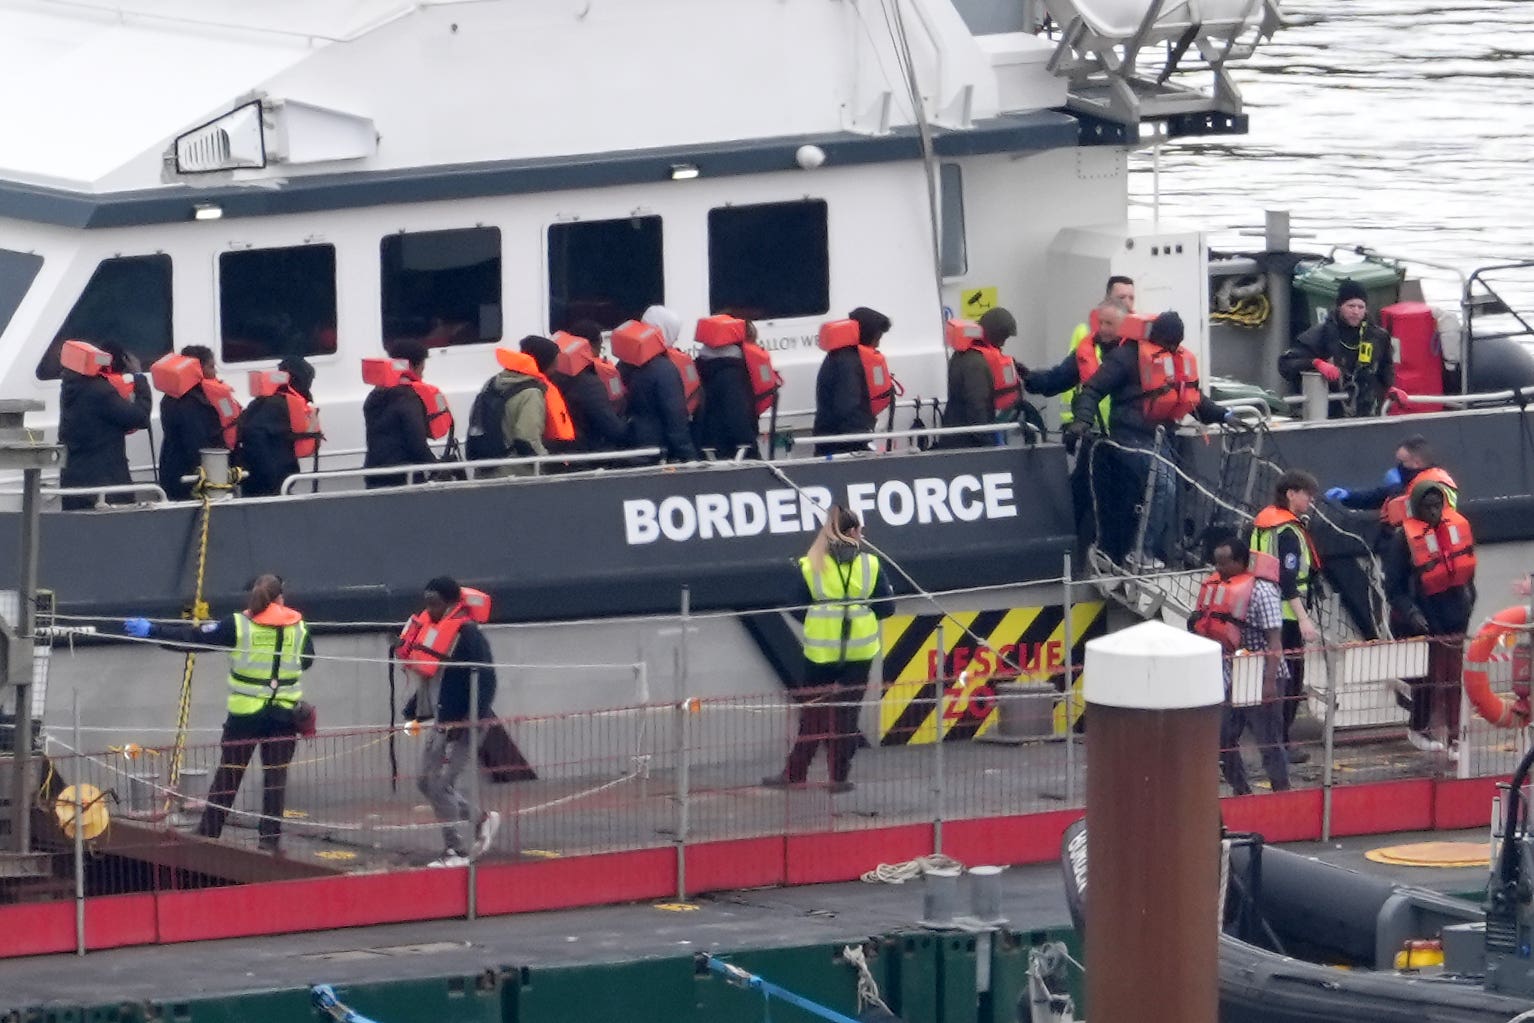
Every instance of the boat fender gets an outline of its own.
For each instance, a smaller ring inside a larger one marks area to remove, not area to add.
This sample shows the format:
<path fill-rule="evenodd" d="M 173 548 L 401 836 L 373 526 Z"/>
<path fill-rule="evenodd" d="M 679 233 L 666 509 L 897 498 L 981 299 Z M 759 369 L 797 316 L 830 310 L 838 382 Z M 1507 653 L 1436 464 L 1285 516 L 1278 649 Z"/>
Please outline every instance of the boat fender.
<path fill-rule="evenodd" d="M 1485 622 L 1470 643 L 1466 652 L 1463 676 L 1464 692 L 1479 716 L 1497 727 L 1514 728 L 1526 726 L 1530 720 L 1529 698 L 1531 679 L 1531 665 L 1528 627 L 1531 623 L 1527 606 L 1513 606 L 1500 611 Z M 1491 686 L 1492 663 L 1501 663 L 1511 659 L 1513 697 L 1493 692 Z"/>

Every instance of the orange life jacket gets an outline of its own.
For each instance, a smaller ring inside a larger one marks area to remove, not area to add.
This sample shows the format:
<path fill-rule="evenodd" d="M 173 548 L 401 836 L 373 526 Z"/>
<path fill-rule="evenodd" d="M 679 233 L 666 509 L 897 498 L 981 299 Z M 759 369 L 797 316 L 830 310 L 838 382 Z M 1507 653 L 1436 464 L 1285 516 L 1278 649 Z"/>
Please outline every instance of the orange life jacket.
<path fill-rule="evenodd" d="M 443 660 L 451 655 L 459 632 L 467 621 L 483 624 L 489 620 L 490 604 L 488 596 L 481 591 L 463 588 L 459 602 L 447 611 L 440 621 L 432 621 L 424 610 L 414 615 L 406 622 L 396 646 L 396 655 L 406 669 L 424 678 L 431 678 L 436 674 Z"/>
<path fill-rule="evenodd" d="M 236 443 L 238 418 L 241 412 L 241 405 L 235 397 L 233 388 L 225 382 L 215 379 L 203 379 L 200 385 L 205 397 L 218 416 L 224 443 L 226 447 L 232 450 Z"/>
<path fill-rule="evenodd" d="M 402 382 L 408 383 L 420 399 L 426 411 L 428 434 L 432 439 L 441 439 L 447 437 L 454 427 L 454 421 L 445 394 L 437 387 L 422 380 L 413 373 L 407 371 L 402 377 Z"/>
<path fill-rule="evenodd" d="M 1293 512 L 1275 505 L 1268 505 L 1258 513 L 1253 522 L 1253 531 L 1276 531 L 1279 527 L 1293 523 L 1303 537 L 1308 550 L 1311 576 L 1319 576 L 1323 563 L 1308 530 L 1300 519 Z M 1308 580 L 1303 578 L 1298 581 L 1302 589 L 1308 584 Z M 1255 548 L 1257 542 L 1255 536 L 1251 544 Z M 1259 552 L 1253 549 L 1254 556 Z"/>
<path fill-rule="evenodd" d="M 1252 552 L 1248 571 L 1225 580 L 1217 571 L 1205 579 L 1200 588 L 1191 622 L 1193 632 L 1220 643 L 1227 653 L 1233 653 L 1241 647 L 1241 628 L 1246 622 L 1256 581 L 1260 579 L 1276 584 L 1278 580 L 1278 562 L 1273 556 L 1260 552 Z"/>
<path fill-rule="evenodd" d="M 945 339 L 950 347 L 956 352 L 978 350 L 986 361 L 992 380 L 994 409 L 998 412 L 1006 411 L 1014 405 L 1020 389 L 1015 362 L 999 349 L 985 343 L 983 331 L 978 324 L 968 321 L 950 319 L 946 324 Z"/>
<path fill-rule="evenodd" d="M 615 364 L 596 356 L 587 338 L 561 331 L 554 333 L 552 340 L 559 346 L 560 352 L 556 358 L 555 367 L 558 372 L 571 378 L 588 368 L 593 368 L 602 384 L 611 403 L 621 413 L 624 405 L 625 393 L 620 374 Z"/>
<path fill-rule="evenodd" d="M 1406 519 L 1407 492 L 1385 500 L 1380 510 L 1380 520 L 1383 525 L 1391 529 L 1400 527 Z M 1441 468 L 1434 466 L 1422 470 L 1413 478 L 1409 487 L 1415 487 L 1418 482 L 1433 482 L 1441 484 L 1448 490 L 1446 497 L 1457 496 L 1457 484 L 1449 474 Z"/>
<path fill-rule="evenodd" d="M 774 369 L 770 354 L 755 342 L 745 341 L 741 345 L 755 400 L 755 411 L 758 416 L 769 410 L 775 403 L 784 380 Z"/>
<path fill-rule="evenodd" d="M 1176 422 L 1194 411 L 1200 403 L 1199 374 L 1196 356 L 1184 346 L 1171 351 L 1147 341 L 1138 343 L 1140 393 L 1134 397 L 1144 402 L 1143 413 L 1148 420 L 1155 422 Z"/>
<path fill-rule="evenodd" d="M 889 408 L 896 396 L 904 393 L 902 387 L 889 371 L 887 359 L 878 349 L 860 344 L 860 327 L 856 320 L 844 319 L 823 323 L 819 330 L 818 343 L 822 351 L 830 352 L 856 346 L 862 362 L 872 413 L 876 416 Z"/>
<path fill-rule="evenodd" d="M 296 458 L 303 459 L 314 455 L 322 438 L 318 409 L 291 386 L 289 373 L 279 370 L 260 370 L 251 372 L 249 380 L 250 391 L 253 398 L 282 395 L 287 407 L 290 433 L 294 435 L 294 449 Z"/>
<path fill-rule="evenodd" d="M 525 353 L 501 346 L 496 349 L 497 362 L 505 369 L 534 379 L 542 385 L 545 407 L 545 420 L 544 437 L 549 440 L 570 441 L 575 440 L 575 432 L 566 402 L 557 386 L 539 370 L 535 358 Z"/>
<path fill-rule="evenodd" d="M 124 399 L 132 400 L 135 393 L 135 382 L 133 374 L 118 374 L 110 371 L 112 359 L 108 353 L 86 342 L 78 340 L 66 340 L 61 347 L 60 356 L 61 365 L 65 368 L 85 376 L 100 376 L 107 380 Z M 133 430 L 128 433 L 138 432 Z"/>
<path fill-rule="evenodd" d="M 1424 595 L 1433 596 L 1453 588 L 1467 586 L 1473 581 L 1476 567 L 1473 536 L 1468 521 L 1454 509 L 1445 508 L 1439 526 L 1431 527 L 1418 518 L 1406 518 L 1402 526 L 1410 553 L 1413 570 Z"/>
<path fill-rule="evenodd" d="M 702 397 L 701 380 L 695 361 L 690 355 L 673 347 L 667 347 L 665 353 L 678 370 L 683 386 L 686 409 L 689 416 L 695 415 L 701 406 Z"/>
<path fill-rule="evenodd" d="M 242 408 L 231 386 L 217 379 L 205 379 L 200 361 L 192 357 L 168 353 L 150 366 L 150 377 L 155 388 L 170 397 L 181 398 L 194 388 L 200 386 L 206 399 L 218 416 L 224 445 L 232 450 L 236 442 L 236 424 Z"/>
<path fill-rule="evenodd" d="M 1096 374 L 1101 364 L 1098 346 L 1096 318 L 1097 314 L 1094 309 L 1092 316 L 1093 320 L 1092 328 L 1074 347 L 1074 356 L 1078 371 L 1078 380 L 1084 384 Z"/>

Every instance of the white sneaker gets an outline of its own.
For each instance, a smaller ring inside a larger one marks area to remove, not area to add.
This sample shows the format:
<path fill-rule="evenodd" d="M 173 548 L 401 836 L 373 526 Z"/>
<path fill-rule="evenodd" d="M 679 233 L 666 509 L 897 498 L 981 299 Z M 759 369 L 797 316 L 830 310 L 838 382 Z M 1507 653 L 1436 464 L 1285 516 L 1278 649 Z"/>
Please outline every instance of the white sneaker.
<path fill-rule="evenodd" d="M 431 868 L 450 868 L 467 866 L 470 862 L 469 858 L 455 851 L 448 850 L 439 858 L 426 865 Z"/>
<path fill-rule="evenodd" d="M 470 859 L 477 859 L 486 853 L 491 845 L 500 825 L 501 815 L 495 811 L 488 811 L 482 817 L 476 832 L 476 838 L 469 855 Z"/>
<path fill-rule="evenodd" d="M 1433 739 L 1424 733 L 1408 729 L 1408 738 L 1410 743 L 1418 750 L 1422 752 L 1442 752 L 1444 747 L 1441 743 Z"/>

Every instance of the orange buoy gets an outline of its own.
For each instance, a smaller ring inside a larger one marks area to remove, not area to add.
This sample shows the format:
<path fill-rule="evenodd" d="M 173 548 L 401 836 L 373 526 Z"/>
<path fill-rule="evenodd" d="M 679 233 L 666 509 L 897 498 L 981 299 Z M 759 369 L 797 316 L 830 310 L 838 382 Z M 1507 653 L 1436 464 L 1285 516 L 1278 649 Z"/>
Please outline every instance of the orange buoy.
<path fill-rule="evenodd" d="M 1513 640 L 1531 624 L 1526 606 L 1514 606 L 1498 612 L 1482 626 L 1468 647 L 1463 674 L 1464 690 L 1478 715 L 1495 726 L 1511 728 L 1528 725 L 1531 715 L 1528 697 L 1530 690 L 1530 664 L 1527 656 L 1520 657 L 1516 649 L 1511 656 L 1499 650 Z M 1490 674 L 1492 663 L 1512 659 L 1514 696 L 1501 695 L 1492 691 Z"/>

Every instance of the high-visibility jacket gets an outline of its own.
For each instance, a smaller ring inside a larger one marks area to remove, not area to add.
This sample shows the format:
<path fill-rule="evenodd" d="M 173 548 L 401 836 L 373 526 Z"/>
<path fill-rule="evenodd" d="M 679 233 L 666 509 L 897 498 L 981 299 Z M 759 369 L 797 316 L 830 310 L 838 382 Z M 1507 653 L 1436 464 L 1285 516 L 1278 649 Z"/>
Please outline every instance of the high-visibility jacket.
<path fill-rule="evenodd" d="M 1450 508 L 1457 508 L 1457 482 L 1442 468 L 1434 466 L 1419 471 L 1411 480 L 1410 488 L 1415 488 L 1419 482 L 1432 482 L 1442 484 Z M 1385 500 L 1380 510 L 1380 521 L 1387 529 L 1399 528 L 1406 519 L 1407 492 Z"/>
<path fill-rule="evenodd" d="M 1418 518 L 1407 518 L 1402 526 L 1410 553 L 1413 571 L 1424 596 L 1434 596 L 1450 589 L 1469 585 L 1474 579 L 1476 564 L 1473 535 L 1468 521 L 1454 509 L 1445 508 L 1439 526 L 1433 527 Z"/>
<path fill-rule="evenodd" d="M 1070 350 L 1076 362 L 1079 383 L 1083 384 L 1093 376 L 1101 366 L 1101 357 L 1095 329 L 1087 324 L 1079 324 L 1073 332 L 1070 344 Z M 1077 388 L 1071 388 L 1061 393 L 1061 424 L 1066 425 L 1074 420 L 1072 405 Z M 1104 397 L 1098 405 L 1099 427 L 1104 433 L 1108 429 L 1111 407 L 1111 398 Z M 1097 315 L 1094 309 L 1092 318 L 1095 325 Z"/>
<path fill-rule="evenodd" d="M 1321 567 L 1319 556 L 1315 550 L 1308 532 L 1296 515 L 1286 509 L 1270 505 L 1257 514 L 1248 542 L 1253 553 L 1260 552 L 1276 559 L 1280 558 L 1278 546 L 1280 535 L 1286 531 L 1292 532 L 1299 540 L 1300 562 L 1297 571 L 1297 583 L 1302 599 L 1308 599 L 1315 575 Z M 1286 621 L 1296 621 L 1298 616 L 1287 601 L 1283 601 L 1283 613 Z"/>
<path fill-rule="evenodd" d="M 876 589 L 880 567 L 878 558 L 866 552 L 857 554 L 851 562 L 841 563 L 827 557 L 820 566 L 813 566 L 808 556 L 799 558 L 799 564 L 813 601 L 806 614 L 804 629 L 804 651 L 806 659 L 817 664 L 871 661 L 880 651 L 879 625 L 869 601 Z"/>
<path fill-rule="evenodd" d="M 233 615 L 237 640 L 230 653 L 227 709 L 231 715 L 254 715 L 271 705 L 291 710 L 301 699 L 302 654 L 307 640 L 307 626 L 297 612 L 280 604 L 273 604 L 253 618 L 244 613 Z"/>

